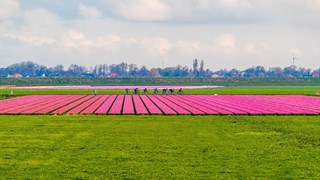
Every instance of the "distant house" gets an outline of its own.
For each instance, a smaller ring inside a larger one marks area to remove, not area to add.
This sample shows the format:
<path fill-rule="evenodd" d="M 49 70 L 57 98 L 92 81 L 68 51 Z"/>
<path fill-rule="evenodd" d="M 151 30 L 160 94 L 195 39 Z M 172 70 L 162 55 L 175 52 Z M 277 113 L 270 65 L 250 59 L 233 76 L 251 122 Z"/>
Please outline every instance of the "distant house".
<path fill-rule="evenodd" d="M 115 73 L 110 73 L 107 77 L 113 78 L 119 76 Z"/>
<path fill-rule="evenodd" d="M 104 78 L 109 76 L 105 75 L 100 74 L 102 75 L 97 75 L 98 78 Z"/>
<path fill-rule="evenodd" d="M 9 75 L 6 77 L 11 78 L 22 78 L 23 76 L 22 75 L 18 73 L 14 73 L 13 75 Z"/>
<path fill-rule="evenodd" d="M 320 73 L 315 71 L 312 73 L 312 77 L 320 77 Z"/>
<path fill-rule="evenodd" d="M 222 78 L 224 77 L 217 74 L 214 74 L 210 77 L 213 78 Z"/>
<path fill-rule="evenodd" d="M 90 72 L 85 72 L 87 73 L 83 73 L 82 76 L 82 77 L 89 78 L 93 78 L 96 76 L 94 74 Z"/>

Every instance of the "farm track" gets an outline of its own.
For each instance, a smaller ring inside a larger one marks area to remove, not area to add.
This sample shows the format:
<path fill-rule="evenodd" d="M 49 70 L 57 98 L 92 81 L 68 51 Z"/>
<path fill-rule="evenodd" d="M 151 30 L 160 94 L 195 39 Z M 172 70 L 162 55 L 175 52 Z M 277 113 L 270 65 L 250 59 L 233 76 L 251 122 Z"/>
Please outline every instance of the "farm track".
<path fill-rule="evenodd" d="M 86 114 L 107 115 L 320 115 L 320 98 L 300 95 L 221 95 L 217 96 L 211 95 L 29 95 L 0 101 L 0 115 L 37 115 L 41 114 L 62 115 L 66 114 L 71 115 Z"/>

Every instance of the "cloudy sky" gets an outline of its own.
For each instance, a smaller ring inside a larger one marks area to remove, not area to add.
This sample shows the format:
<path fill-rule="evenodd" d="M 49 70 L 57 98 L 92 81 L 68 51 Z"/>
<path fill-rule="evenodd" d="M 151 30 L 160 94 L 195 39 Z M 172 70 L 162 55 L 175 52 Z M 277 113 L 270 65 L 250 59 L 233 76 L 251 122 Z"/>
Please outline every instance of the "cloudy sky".
<path fill-rule="evenodd" d="M 66 67 L 74 63 L 89 67 L 98 64 L 110 64 L 123 62 L 132 63 L 149 67 L 174 66 L 178 64 L 191 66 L 194 58 L 203 59 L 207 68 L 214 70 L 222 68 L 234 68 L 242 69 L 253 66 L 261 65 L 267 67 L 285 67 L 292 64 L 292 54 L 299 58 L 296 62 L 297 66 L 315 68 L 320 68 L 320 0 L 89 0 L 0 0 L 0 57 L 1 67 L 14 63 L 29 60 L 42 64 L 50 66 L 62 64 Z"/>

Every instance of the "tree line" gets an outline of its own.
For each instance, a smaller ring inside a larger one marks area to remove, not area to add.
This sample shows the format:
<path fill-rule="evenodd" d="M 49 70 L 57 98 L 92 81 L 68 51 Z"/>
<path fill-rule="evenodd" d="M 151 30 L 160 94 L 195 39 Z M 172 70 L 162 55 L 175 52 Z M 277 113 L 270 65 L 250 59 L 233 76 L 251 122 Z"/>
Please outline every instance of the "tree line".
<path fill-rule="evenodd" d="M 251 67 L 244 70 L 232 69 L 231 70 L 223 69 L 217 71 L 213 71 L 205 67 L 204 60 L 199 61 L 195 59 L 192 67 L 178 65 L 174 67 L 154 68 L 149 69 L 145 66 L 138 67 L 136 64 L 128 64 L 123 62 L 119 64 L 113 64 L 109 65 L 105 64 L 98 64 L 89 68 L 76 64 L 72 64 L 67 68 L 60 64 L 52 67 L 49 67 L 29 61 L 13 64 L 6 67 L 0 68 L 0 77 L 11 77 L 16 74 L 18 74 L 24 77 L 121 77 L 173 77 L 180 78 L 178 77 L 199 78 L 217 77 L 234 78 L 251 78 L 268 77 L 272 78 L 285 77 L 319 77 L 320 69 L 314 70 L 295 66 L 291 66 L 283 68 L 280 67 L 266 68 L 262 66 Z"/>

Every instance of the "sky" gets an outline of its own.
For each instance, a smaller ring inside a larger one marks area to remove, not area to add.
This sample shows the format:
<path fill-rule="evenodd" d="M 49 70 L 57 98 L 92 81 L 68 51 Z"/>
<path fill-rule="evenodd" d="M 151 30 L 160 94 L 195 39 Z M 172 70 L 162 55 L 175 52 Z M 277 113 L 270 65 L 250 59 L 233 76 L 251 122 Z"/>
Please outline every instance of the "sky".
<path fill-rule="evenodd" d="M 320 67 L 320 0 L 89 0 L 0 0 L 0 66 L 4 67 L 11 64 L 26 61 L 30 61 L 49 66 L 61 64 L 67 67 L 71 64 L 77 64 L 89 67 L 98 64 L 115 64 L 123 62 L 136 64 L 140 66 L 145 65 L 149 68 L 154 67 L 163 67 L 180 65 L 192 67 L 193 59 L 204 60 L 205 67 L 214 70 L 236 68 L 242 70 L 253 66 L 276 67 L 286 67 L 292 65 L 292 56 L 299 58 L 294 62 L 298 67 L 302 67 L 315 69 Z"/>

